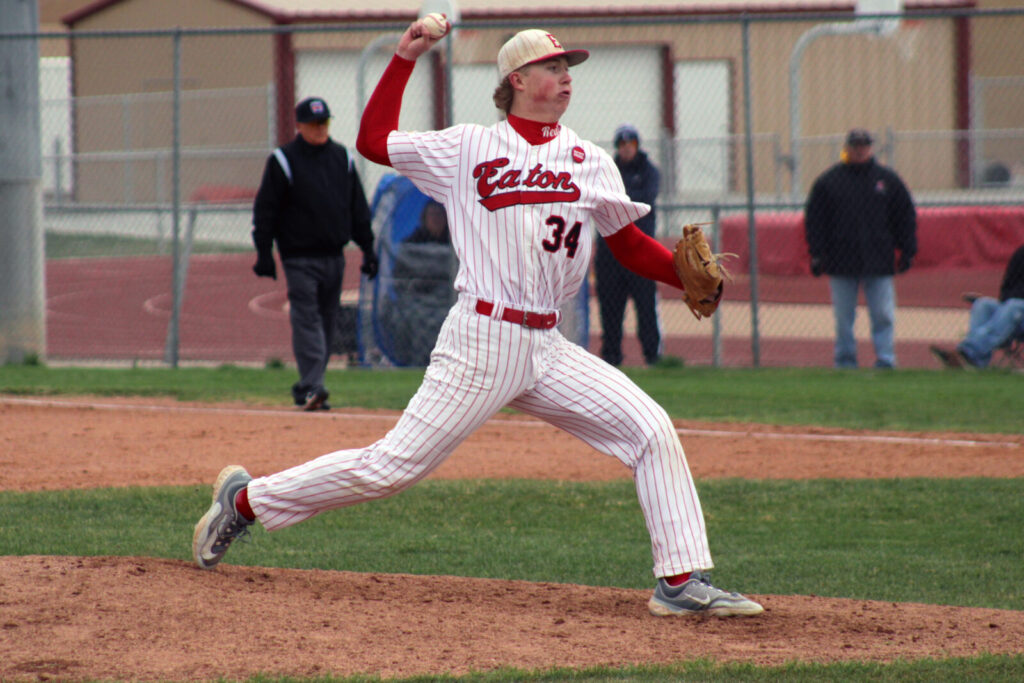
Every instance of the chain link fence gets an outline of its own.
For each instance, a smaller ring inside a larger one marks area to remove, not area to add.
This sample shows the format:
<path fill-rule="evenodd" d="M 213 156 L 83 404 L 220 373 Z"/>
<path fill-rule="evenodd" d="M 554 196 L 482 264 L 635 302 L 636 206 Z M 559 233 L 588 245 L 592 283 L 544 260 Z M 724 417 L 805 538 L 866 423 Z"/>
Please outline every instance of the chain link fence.
<path fill-rule="evenodd" d="M 688 222 L 705 222 L 720 250 L 736 253 L 725 302 L 712 321 L 695 321 L 672 288 L 660 287 L 659 313 L 662 353 L 691 363 L 735 366 L 832 364 L 833 323 L 827 280 L 810 275 L 801 215 L 813 179 L 838 160 L 847 129 L 863 126 L 875 136 L 877 158 L 901 174 L 918 206 L 919 255 L 910 271 L 897 277 L 896 356 L 901 367 L 936 367 L 927 345 L 958 342 L 967 329 L 967 307 L 959 298 L 964 289 L 995 293 L 1010 254 L 1024 236 L 1024 10 L 908 12 L 894 30 L 869 17 L 854 23 L 849 14 L 752 15 L 540 22 L 568 46 L 589 48 L 591 59 L 573 71 L 573 102 L 562 122 L 613 153 L 612 132 L 625 121 L 640 130 L 642 147 L 661 171 L 657 235 L 670 246 Z M 252 200 L 268 154 L 295 135 L 292 108 L 302 96 L 321 95 L 332 108 L 331 136 L 353 151 L 360 114 L 405 25 L 368 25 L 71 32 L 71 58 L 44 58 L 40 67 L 48 358 L 52 361 L 214 362 L 251 363 L 292 360 L 284 283 L 257 279 L 252 272 Z M 494 123 L 495 56 L 502 42 L 523 26 L 469 21 L 420 61 L 405 93 L 400 124 L 403 129 L 432 129 L 458 122 Z M 626 315 L 625 365 L 643 363 L 631 306 Z M 356 157 L 368 198 L 390 170 Z M 358 256 L 349 257 L 342 303 L 355 303 L 360 296 Z M 585 344 L 596 353 L 602 333 L 597 300 L 591 295 Z M 864 365 L 873 359 L 866 313 L 860 312 L 856 329 Z"/>

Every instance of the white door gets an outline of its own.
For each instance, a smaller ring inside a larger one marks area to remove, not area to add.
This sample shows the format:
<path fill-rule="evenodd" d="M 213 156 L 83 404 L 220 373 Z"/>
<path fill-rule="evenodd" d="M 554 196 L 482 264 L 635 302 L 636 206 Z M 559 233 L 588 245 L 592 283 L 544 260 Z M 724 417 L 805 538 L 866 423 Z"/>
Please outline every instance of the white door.
<path fill-rule="evenodd" d="M 729 126 L 730 116 L 729 63 L 723 61 L 685 61 L 676 63 L 674 68 L 675 90 L 676 187 L 680 195 L 696 194 L 717 196 L 728 192 L 729 186 L 730 133 Z"/>
<path fill-rule="evenodd" d="M 45 57 L 40 59 L 39 71 L 40 91 L 40 112 L 43 183 L 44 191 L 53 194 L 69 195 L 73 190 L 70 157 L 71 151 L 71 98 L 70 59 L 66 57 Z"/>

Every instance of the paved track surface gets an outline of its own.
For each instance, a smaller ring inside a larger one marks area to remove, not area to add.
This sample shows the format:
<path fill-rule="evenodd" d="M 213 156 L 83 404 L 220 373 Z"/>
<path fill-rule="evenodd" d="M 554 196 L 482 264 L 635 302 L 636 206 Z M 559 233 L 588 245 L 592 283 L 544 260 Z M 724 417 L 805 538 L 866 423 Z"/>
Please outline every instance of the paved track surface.
<path fill-rule="evenodd" d="M 63 259 L 47 263 L 47 356 L 52 360 L 160 361 L 164 358 L 173 305 L 171 262 L 168 256 L 115 259 Z M 291 361 L 290 336 L 284 280 L 257 279 L 251 272 L 252 255 L 247 254 L 195 256 L 191 259 L 179 328 L 179 360 L 184 361 L 263 363 L 270 359 Z M 830 366 L 832 342 L 827 279 L 768 276 L 759 279 L 759 362 L 766 366 Z M 966 330 L 966 306 L 959 301 L 960 294 L 967 290 L 995 293 L 1002 273 L 996 270 L 911 271 L 897 279 L 900 318 L 897 324 L 897 354 L 902 367 L 939 367 L 926 348 L 931 342 L 953 343 Z M 694 364 L 712 363 L 711 323 L 694 321 L 680 303 L 675 289 L 661 288 L 664 351 Z M 750 366 L 755 352 L 750 337 L 750 277 L 743 275 L 730 284 L 722 318 L 724 327 L 721 361 L 727 366 Z M 346 270 L 344 300 L 358 301 L 357 256 L 351 256 Z M 624 349 L 626 366 L 643 362 L 629 315 Z M 861 362 L 869 366 L 873 358 L 862 314 L 858 324 Z M 589 349 L 596 352 L 600 346 L 600 325 L 592 300 Z"/>

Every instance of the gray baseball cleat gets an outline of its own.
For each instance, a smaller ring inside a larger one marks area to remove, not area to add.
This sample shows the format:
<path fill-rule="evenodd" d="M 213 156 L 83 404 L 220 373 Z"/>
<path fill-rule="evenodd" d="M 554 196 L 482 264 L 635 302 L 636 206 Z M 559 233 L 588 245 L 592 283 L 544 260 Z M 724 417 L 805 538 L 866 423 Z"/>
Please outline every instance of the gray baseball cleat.
<path fill-rule="evenodd" d="M 661 577 L 648 604 L 650 613 L 656 616 L 689 615 L 732 616 L 754 616 L 763 613 L 763 606 L 735 592 L 728 593 L 715 587 L 711 584 L 709 573 L 694 571 L 686 582 L 678 586 L 671 586 Z"/>
<path fill-rule="evenodd" d="M 196 525 L 193 538 L 193 556 L 198 566 L 203 569 L 211 569 L 217 565 L 226 553 L 230 545 L 235 539 L 248 534 L 248 528 L 253 522 L 246 519 L 236 511 L 234 501 L 236 494 L 253 479 L 243 467 L 233 465 L 223 468 L 213 485 L 212 505 Z"/>

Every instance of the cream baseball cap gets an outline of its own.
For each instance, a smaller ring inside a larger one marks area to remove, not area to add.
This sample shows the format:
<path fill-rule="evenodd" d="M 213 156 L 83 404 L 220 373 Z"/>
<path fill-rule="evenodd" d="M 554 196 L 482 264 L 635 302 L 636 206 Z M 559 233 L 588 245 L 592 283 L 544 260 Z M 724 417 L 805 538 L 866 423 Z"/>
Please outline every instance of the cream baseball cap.
<path fill-rule="evenodd" d="M 565 57 L 570 67 L 577 65 L 589 58 L 589 51 L 580 49 L 574 50 L 566 50 L 552 34 L 538 29 L 527 29 L 519 32 L 504 44 L 498 54 L 499 81 L 503 81 L 512 72 L 526 65 L 557 57 Z"/>

